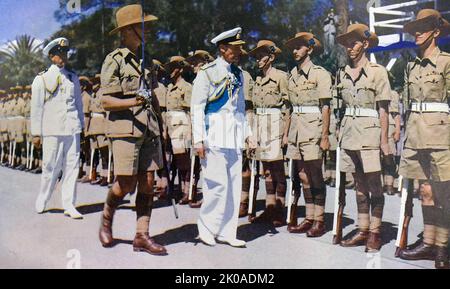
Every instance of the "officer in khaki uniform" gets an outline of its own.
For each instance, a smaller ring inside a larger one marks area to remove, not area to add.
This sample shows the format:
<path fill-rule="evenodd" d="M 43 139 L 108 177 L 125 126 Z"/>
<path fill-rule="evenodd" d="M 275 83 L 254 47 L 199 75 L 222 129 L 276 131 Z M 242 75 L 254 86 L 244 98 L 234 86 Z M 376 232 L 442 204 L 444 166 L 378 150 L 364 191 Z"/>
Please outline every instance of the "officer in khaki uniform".
<path fill-rule="evenodd" d="M 106 136 L 106 113 L 101 104 L 102 89 L 100 87 L 100 74 L 95 76 L 93 84 L 94 84 L 89 105 L 89 113 L 90 111 L 89 121 L 86 126 L 86 134 L 90 140 L 90 151 L 95 150 L 99 152 L 99 158 L 101 162 L 102 169 L 100 175 L 100 179 L 92 178 L 91 183 L 93 185 L 108 186 L 108 172 L 109 141 Z M 91 171 L 96 172 L 96 167 L 91 160 L 91 165 L 94 166 Z M 93 174 L 95 177 L 96 173 Z"/>
<path fill-rule="evenodd" d="M 85 125 L 81 139 L 81 164 L 79 177 L 82 178 L 78 180 L 82 183 L 88 183 L 96 180 L 96 169 L 92 170 L 92 181 L 90 176 L 91 168 L 91 158 L 90 139 L 88 131 L 87 131 L 90 120 L 90 105 L 92 90 L 92 83 L 88 77 L 84 76 L 79 77 L 82 93 L 83 112 Z M 83 168 L 86 170 L 83 173 Z"/>
<path fill-rule="evenodd" d="M 241 48 L 241 54 L 240 58 L 239 63 L 236 63 L 243 72 L 243 81 L 245 104 L 246 118 L 248 123 L 253 123 L 255 112 L 254 114 L 253 98 L 252 100 L 253 94 L 254 80 L 250 73 L 242 68 L 241 64 L 248 60 L 249 56 L 248 52 Z M 244 217 L 248 215 L 249 201 L 249 194 L 251 183 L 251 164 L 250 162 L 252 157 L 247 144 L 243 154 L 242 179 L 242 192 L 239 213 L 239 218 Z M 256 180 L 254 184 L 255 184 L 254 191 L 257 192 L 259 188 L 258 176 L 255 175 Z"/>
<path fill-rule="evenodd" d="M 146 100 L 145 96 L 147 88 L 154 96 L 153 89 L 158 86 L 153 65 L 148 57 L 149 64 L 143 63 L 144 67 L 150 67 L 142 72 L 141 64 L 143 57 L 139 57 L 143 40 L 142 21 L 146 23 L 156 21 L 157 17 L 150 15 L 143 16 L 142 5 L 135 4 L 122 7 L 116 12 L 117 27 L 110 34 L 121 32 L 121 47 L 108 54 L 104 61 L 101 74 L 102 106 L 108 112 L 107 129 L 107 136 L 111 139 L 114 158 L 114 172 L 116 176 L 116 180 L 108 194 L 102 216 L 99 237 L 100 241 L 105 248 L 115 245 L 112 233 L 112 224 L 115 211 L 127 194 L 135 191 L 137 186 L 136 207 L 137 220 L 136 233 L 133 243 L 133 251 L 142 251 L 150 254 L 161 255 L 168 254 L 163 246 L 156 243 L 149 235 L 149 226 L 154 196 L 153 188 L 154 178 L 154 172 L 162 168 L 163 164 L 159 125 L 161 117 L 157 98 L 152 96 L 150 104 Z M 143 87 L 140 79 L 143 74 L 149 88 Z"/>
<path fill-rule="evenodd" d="M 31 122 L 30 118 L 31 110 L 31 85 L 28 85 L 24 87 L 23 99 L 25 103 L 24 106 L 23 111 L 23 115 L 25 119 L 24 129 L 25 143 L 25 149 L 26 147 L 25 154 L 26 154 L 23 161 L 23 164 L 25 164 L 25 171 L 29 171 L 30 170 L 28 164 L 28 163 L 32 163 L 33 159 L 33 157 L 31 154 L 31 145 L 32 141 L 31 128 Z M 34 149 L 33 152 L 34 154 Z"/>
<path fill-rule="evenodd" d="M 167 123 L 167 130 L 170 141 L 173 154 L 173 164 L 176 168 L 181 181 L 181 188 L 183 196 L 179 203 L 184 205 L 189 203 L 188 194 L 189 194 L 190 178 L 191 156 L 190 151 L 192 136 L 192 128 L 190 116 L 190 105 L 192 94 L 192 85 L 185 80 L 182 76 L 183 71 L 189 67 L 189 65 L 182 56 L 173 56 L 168 63 L 164 65 L 165 69 L 170 76 L 171 82 L 168 86 L 166 95 L 167 107 L 166 119 Z"/>
<path fill-rule="evenodd" d="M 277 47 L 273 41 L 267 40 L 260 40 L 255 49 L 249 52 L 249 55 L 255 58 L 263 75 L 256 78 L 253 89 L 253 94 L 252 98 L 254 107 L 256 113 L 252 127 L 256 137 L 258 144 L 256 151 L 256 159 L 262 161 L 264 170 L 266 191 L 266 210 L 259 216 L 250 220 L 253 222 L 268 222 L 277 227 L 281 226 L 286 222 L 283 213 L 285 205 L 286 185 L 287 185 L 284 167 L 283 141 L 287 135 L 287 121 L 289 114 L 287 74 L 282 71 L 277 69 L 272 66 L 277 56 L 281 53 L 281 49 Z"/>
<path fill-rule="evenodd" d="M 380 147 L 384 156 L 389 154 L 388 139 L 388 108 L 391 97 L 391 90 L 387 73 L 385 68 L 368 60 L 366 54 L 367 49 L 378 45 L 378 38 L 365 24 L 352 24 L 347 28 L 347 32 L 338 36 L 336 40 L 346 48 L 350 63 L 338 71 L 337 80 L 338 97 L 342 97 L 345 115 L 341 123 L 339 134 L 339 142 L 344 153 L 341 159 L 341 172 L 354 171 L 358 212 L 358 233 L 351 238 L 340 242 L 343 247 L 365 246 L 368 252 L 378 251 L 381 247 L 380 231 L 384 206 L 384 198 L 381 179 Z"/>
<path fill-rule="evenodd" d="M 331 83 L 331 76 L 323 67 L 315 65 L 311 60 L 311 55 L 319 55 L 324 51 L 320 41 L 310 32 L 300 32 L 287 42 L 286 46 L 290 48 L 297 63 L 291 72 L 288 85 L 289 93 L 289 100 L 293 108 L 288 135 L 289 151 L 287 157 L 293 159 L 294 174 L 297 176 L 292 179 L 297 190 L 300 186 L 299 181 L 303 182 L 303 189 L 306 206 L 306 219 L 300 224 L 296 226 L 297 218 L 295 214 L 296 202 L 292 205 L 294 215 L 287 229 L 292 233 L 307 233 L 307 237 L 320 237 L 325 233 L 324 216 L 326 193 L 326 186 L 324 181 L 322 168 L 323 160 L 323 153 L 329 149 L 330 101 L 332 97 Z"/>
<path fill-rule="evenodd" d="M 450 54 L 441 51 L 437 46 L 437 41 L 440 37 L 444 37 L 450 33 L 450 24 L 444 19 L 438 11 L 431 9 L 424 9 L 419 11 L 415 20 L 408 23 L 404 26 L 404 31 L 416 37 L 415 41 L 419 48 L 419 54 L 417 58 L 407 64 L 405 76 L 405 94 L 408 100 L 407 105 L 406 139 L 400 165 L 400 175 L 409 180 L 416 179 L 421 181 L 422 208 L 424 221 L 424 234 L 423 242 L 413 249 L 403 250 L 400 254 L 400 258 L 410 260 L 417 260 L 422 259 L 435 260 L 435 267 L 440 269 L 449 268 L 448 243 L 450 220 L 450 129 L 449 108 L 448 104 L 450 87 Z"/>
<path fill-rule="evenodd" d="M 389 107 L 389 125 L 388 136 L 389 152 L 388 156 L 382 158 L 382 167 L 384 182 L 384 192 L 388 195 L 394 195 L 396 190 L 394 188 L 395 175 L 397 174 L 397 167 L 395 162 L 396 148 L 396 144 L 400 139 L 400 125 L 401 117 L 399 113 L 399 94 L 394 90 L 392 90 L 392 96 L 391 101 Z M 391 81 L 391 87 L 393 84 Z"/>

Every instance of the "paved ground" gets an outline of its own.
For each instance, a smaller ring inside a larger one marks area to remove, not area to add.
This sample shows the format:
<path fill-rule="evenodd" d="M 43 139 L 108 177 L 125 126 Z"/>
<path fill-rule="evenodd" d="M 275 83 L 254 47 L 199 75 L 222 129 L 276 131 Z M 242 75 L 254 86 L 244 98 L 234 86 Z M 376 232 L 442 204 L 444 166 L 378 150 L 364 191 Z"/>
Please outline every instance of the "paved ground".
<path fill-rule="evenodd" d="M 115 218 L 114 233 L 119 242 L 115 247 L 108 249 L 102 248 L 97 238 L 97 230 L 107 189 L 89 185 L 78 185 L 78 198 L 79 210 L 86 215 L 83 220 L 76 221 L 63 216 L 60 206 L 61 202 L 59 189 L 55 192 L 48 206 L 50 211 L 42 215 L 34 214 L 34 201 L 39 188 L 40 176 L 0 168 L 0 268 L 65 268 L 79 265 L 83 268 L 245 268 L 253 269 L 286 268 L 433 268 L 434 264 L 430 261 L 407 262 L 394 258 L 395 241 L 400 200 L 398 196 L 386 197 L 386 204 L 383 233 L 385 243 L 379 255 L 369 255 L 364 252 L 364 248 L 345 248 L 331 244 L 332 236 L 331 231 L 319 239 L 310 239 L 303 235 L 293 235 L 288 233 L 285 226 L 277 229 L 262 225 L 249 224 L 245 218 L 241 219 L 238 231 L 238 237 L 248 241 L 247 248 L 243 249 L 234 248 L 224 245 L 209 247 L 195 241 L 197 234 L 196 221 L 198 210 L 179 206 L 180 219 L 176 220 L 171 207 L 158 203 L 153 213 L 151 225 L 151 235 L 166 246 L 170 255 L 162 257 L 133 252 L 131 244 L 134 234 L 135 214 L 133 210 L 134 198 L 126 198 L 127 202 L 120 207 Z M 345 220 L 345 235 L 355 229 L 356 205 L 353 192 L 349 191 Z M 411 222 L 410 239 L 414 242 L 422 230 L 420 206 L 415 203 L 415 216 Z M 329 188 L 326 215 L 327 228 L 331 230 L 334 195 L 334 190 Z M 262 211 L 264 193 L 260 193 L 257 208 Z M 303 200 L 300 204 L 300 218 L 304 216 Z"/>

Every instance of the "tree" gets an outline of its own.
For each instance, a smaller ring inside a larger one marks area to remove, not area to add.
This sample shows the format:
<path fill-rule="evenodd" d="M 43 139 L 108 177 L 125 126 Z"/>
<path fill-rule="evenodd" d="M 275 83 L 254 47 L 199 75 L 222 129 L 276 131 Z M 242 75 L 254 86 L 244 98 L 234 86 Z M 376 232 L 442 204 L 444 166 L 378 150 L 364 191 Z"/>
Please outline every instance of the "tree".
<path fill-rule="evenodd" d="M 0 66 L 0 86 L 7 87 L 18 85 L 29 85 L 37 74 L 44 69 L 44 65 L 42 51 L 42 47 L 36 39 L 27 35 L 17 36 L 16 40 L 9 43 L 6 49 L 0 51 L 0 57 L 1 61 Z"/>

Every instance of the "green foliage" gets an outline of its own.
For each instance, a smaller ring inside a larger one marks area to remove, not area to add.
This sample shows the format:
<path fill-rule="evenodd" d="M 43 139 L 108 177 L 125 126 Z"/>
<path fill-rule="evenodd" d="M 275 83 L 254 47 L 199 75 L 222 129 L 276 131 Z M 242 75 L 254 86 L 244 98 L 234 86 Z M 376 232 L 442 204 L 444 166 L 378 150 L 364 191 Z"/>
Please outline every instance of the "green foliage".
<path fill-rule="evenodd" d="M 0 52 L 0 87 L 9 88 L 7 87 L 18 85 L 27 85 L 31 84 L 35 76 L 44 69 L 43 57 L 41 47 L 37 45 L 36 40 L 32 37 L 27 35 L 17 36 L 16 41 L 14 41 L 9 43 L 7 48 Z"/>

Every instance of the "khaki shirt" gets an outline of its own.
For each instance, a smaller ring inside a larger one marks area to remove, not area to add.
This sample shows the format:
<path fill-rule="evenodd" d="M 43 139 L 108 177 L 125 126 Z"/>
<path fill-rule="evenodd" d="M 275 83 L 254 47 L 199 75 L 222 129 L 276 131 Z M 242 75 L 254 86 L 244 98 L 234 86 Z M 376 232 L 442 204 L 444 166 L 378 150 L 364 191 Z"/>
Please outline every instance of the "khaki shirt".
<path fill-rule="evenodd" d="M 450 53 L 441 52 L 437 47 L 429 58 L 421 59 L 417 58 L 413 61 L 408 63 L 405 75 L 405 95 L 409 97 L 409 102 L 427 102 L 448 103 L 448 97 L 450 90 Z M 406 127 L 406 138 L 405 147 L 413 149 L 450 149 L 450 122 L 448 113 L 434 112 L 427 112 L 419 113 L 413 112 L 409 115 Z"/>
<path fill-rule="evenodd" d="M 24 99 L 24 101 L 25 103 L 23 111 L 24 115 L 26 118 L 30 118 L 31 110 L 31 98 L 28 98 Z"/>
<path fill-rule="evenodd" d="M 330 100 L 332 97 L 332 85 L 331 76 L 325 69 L 320 66 L 314 65 L 311 61 L 300 70 L 296 66 L 291 72 L 288 85 L 289 93 L 289 101 L 294 106 L 312 106 L 320 108 L 320 100 Z M 312 142 L 317 143 L 317 140 L 321 138 L 323 121 L 321 112 L 317 113 L 311 113 L 305 114 L 293 113 L 291 117 L 291 123 L 289 131 L 289 142 L 296 145 L 299 143 Z"/>
<path fill-rule="evenodd" d="M 280 114 L 256 114 L 253 125 L 253 131 L 256 131 L 256 138 L 258 143 L 258 147 L 256 151 L 257 159 L 265 161 L 271 161 L 283 159 L 282 147 L 281 143 L 287 119 L 289 115 L 289 109 L 285 105 L 288 100 L 288 77 L 286 73 L 275 68 L 271 68 L 265 77 L 258 76 L 255 81 L 253 89 L 253 94 L 252 98 L 254 109 L 263 108 L 276 108 L 280 110 Z"/>
<path fill-rule="evenodd" d="M 3 99 L 1 102 L 0 100 L 0 132 L 6 132 L 7 130 L 6 110 L 6 103 Z"/>
<path fill-rule="evenodd" d="M 12 99 L 11 106 L 11 113 L 10 111 L 11 116 L 15 117 L 17 116 L 21 116 L 23 113 L 24 106 L 24 102 L 22 98 L 18 98 L 13 100 Z"/>
<path fill-rule="evenodd" d="M 393 137 L 393 133 L 395 132 L 395 121 L 394 117 L 399 114 L 399 95 L 396 91 L 392 90 L 392 98 L 389 107 L 389 126 L 388 137 L 391 138 Z"/>
<path fill-rule="evenodd" d="M 104 135 L 106 131 L 106 113 L 102 106 L 101 101 L 102 92 L 101 87 L 98 91 L 93 93 L 91 98 L 89 107 L 90 115 L 90 120 L 87 126 L 87 135 Z"/>
<path fill-rule="evenodd" d="M 338 82 L 337 88 L 340 90 L 344 107 L 351 107 L 372 109 L 377 110 L 377 102 L 382 101 L 390 101 L 392 97 L 391 90 L 386 69 L 382 66 L 368 61 L 361 70 L 359 75 L 354 82 L 350 75 L 350 68 L 348 65 L 337 74 Z M 381 140 L 381 129 L 379 117 L 361 117 L 345 116 L 342 120 L 339 139 L 343 149 L 354 150 L 379 149 Z"/>
<path fill-rule="evenodd" d="M 168 133 L 172 143 L 173 152 L 176 154 L 183 153 L 189 148 L 192 137 L 192 132 L 190 115 L 188 111 L 189 110 L 192 96 L 192 85 L 181 78 L 176 84 L 169 84 L 167 88 L 167 93 L 166 97 L 167 103 L 167 113 L 166 117 Z"/>
<path fill-rule="evenodd" d="M 134 98 L 140 87 L 140 78 L 141 72 L 140 61 L 128 48 L 118 48 L 111 53 L 106 57 L 102 67 L 101 76 L 101 87 L 104 95 L 125 99 L 128 98 Z M 156 113 L 152 107 L 148 111 L 142 107 L 133 107 L 125 110 L 108 112 L 107 131 L 107 137 L 142 137 L 147 130 L 152 138 L 160 135 L 159 125 Z M 155 73 L 146 68 L 145 72 L 147 83 L 154 88 L 158 87 L 155 78 Z"/>

